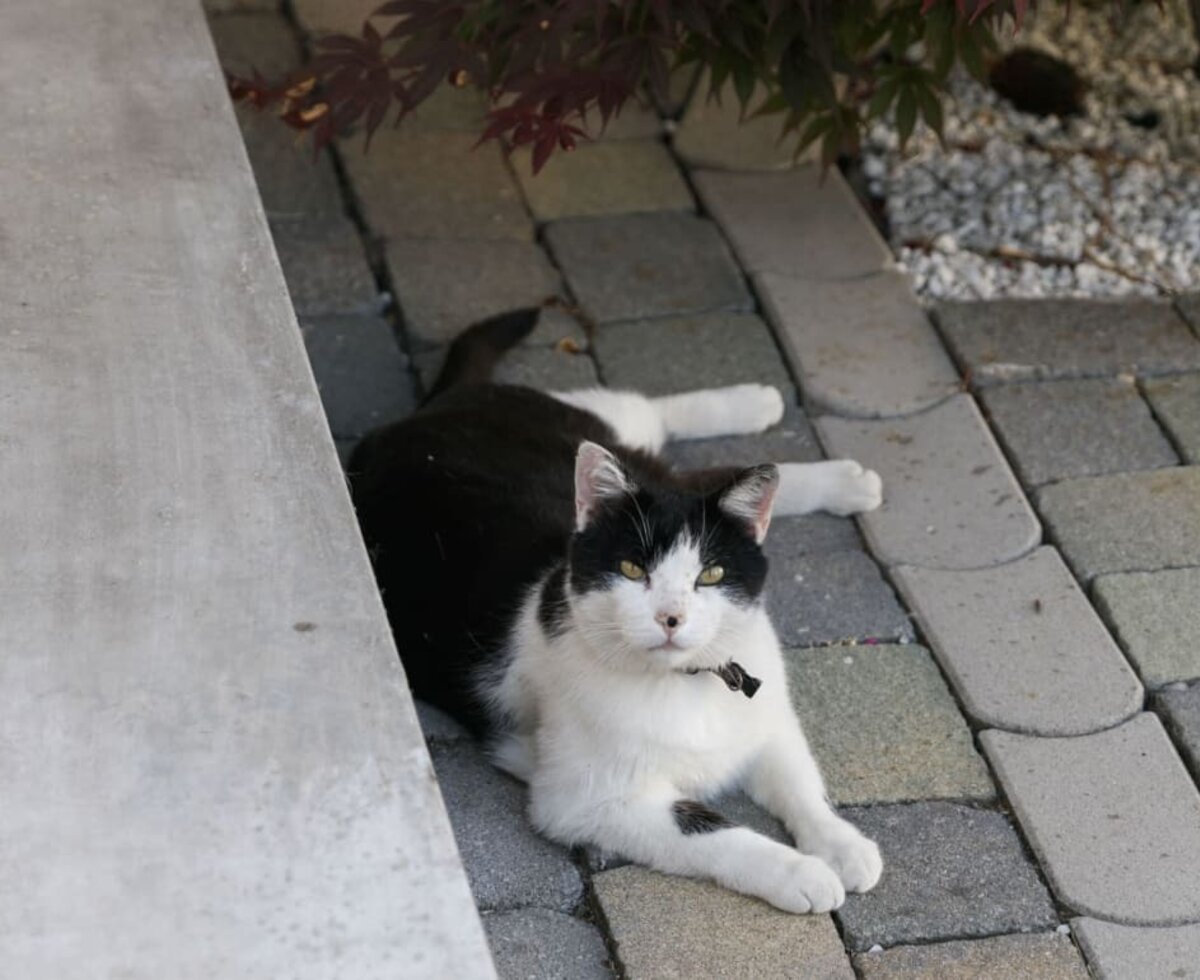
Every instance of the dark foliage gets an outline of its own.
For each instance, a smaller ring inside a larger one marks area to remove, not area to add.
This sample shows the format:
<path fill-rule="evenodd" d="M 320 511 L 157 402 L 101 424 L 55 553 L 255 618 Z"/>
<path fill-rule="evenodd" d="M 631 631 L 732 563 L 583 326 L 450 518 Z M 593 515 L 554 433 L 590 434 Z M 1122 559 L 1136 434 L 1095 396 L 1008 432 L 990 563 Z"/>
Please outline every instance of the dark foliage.
<path fill-rule="evenodd" d="M 317 148 L 358 127 L 369 138 L 393 111 L 397 123 L 442 85 L 475 86 L 486 92 L 491 107 L 480 140 L 501 139 L 509 146 L 530 146 L 535 173 L 556 149 L 567 150 L 604 128 L 629 100 L 644 92 L 665 101 L 671 70 L 691 63 L 708 67 L 712 97 L 730 85 L 745 113 L 757 89 L 767 94 L 757 112 L 782 114 L 782 137 L 793 136 L 797 154 L 819 140 L 826 165 L 842 150 L 854 149 L 865 121 L 893 110 L 902 142 L 908 139 L 920 118 L 940 134 L 943 120 L 940 95 L 955 63 L 984 78 L 996 28 L 1007 22 L 1018 28 L 1031 0 L 637 0 L 621 3 L 599 0 L 389 0 L 370 16 L 358 37 L 335 35 L 318 40 L 316 54 L 299 74 L 275 84 L 257 76 L 229 79 L 233 98 L 261 107 L 274 106 L 288 125 L 311 131 Z"/>

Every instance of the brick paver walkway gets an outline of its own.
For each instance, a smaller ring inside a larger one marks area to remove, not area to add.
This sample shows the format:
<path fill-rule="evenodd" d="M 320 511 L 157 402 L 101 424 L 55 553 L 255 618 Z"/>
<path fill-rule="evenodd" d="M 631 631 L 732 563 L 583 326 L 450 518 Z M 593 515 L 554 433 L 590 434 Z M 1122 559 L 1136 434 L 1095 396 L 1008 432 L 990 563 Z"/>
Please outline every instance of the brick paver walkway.
<path fill-rule="evenodd" d="M 925 316 L 839 177 L 792 169 L 754 127 L 739 158 L 727 113 L 693 105 L 667 142 L 656 114 L 631 109 L 606 141 L 551 164 L 535 182 L 490 147 L 467 153 L 478 107 L 469 93 L 446 93 L 401 132 L 382 134 L 366 158 L 355 143 L 313 166 L 272 119 L 244 118 L 248 146 L 335 435 L 345 447 L 370 427 L 408 411 L 436 368 L 447 339 L 476 317 L 555 296 L 580 304 L 596 328 L 587 348 L 579 323 L 557 310 L 505 366 L 505 378 L 553 388 L 600 382 L 662 392 L 751 380 L 779 383 L 795 403 L 781 427 L 758 437 L 671 447 L 680 464 L 854 456 L 883 474 L 886 505 L 857 524 L 827 516 L 779 521 L 771 531 L 772 607 L 786 646 L 794 694 L 836 801 L 881 842 L 888 868 L 879 887 L 831 916 L 794 918 L 706 884 L 667 878 L 598 854 L 568 854 L 528 830 L 520 786 L 490 768 L 452 720 L 421 709 L 438 775 L 502 977 L 1087 977 L 1134 978 L 1200 976 L 1200 545 L 1200 296 L 1159 303 L 1034 302 L 951 305 Z M 227 65 L 279 69 L 296 61 L 303 28 L 269 12 L 216 15 L 213 28 Z M 770 833 L 779 829 L 742 799 L 726 800 L 729 813 Z"/>

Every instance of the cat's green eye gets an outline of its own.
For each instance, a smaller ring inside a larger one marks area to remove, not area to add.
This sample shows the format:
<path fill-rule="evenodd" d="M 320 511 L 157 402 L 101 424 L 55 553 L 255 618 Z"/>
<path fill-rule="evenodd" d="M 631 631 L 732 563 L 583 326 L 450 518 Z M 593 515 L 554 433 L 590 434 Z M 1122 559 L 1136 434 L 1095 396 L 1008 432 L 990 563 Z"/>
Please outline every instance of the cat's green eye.
<path fill-rule="evenodd" d="M 619 567 L 621 573 L 627 578 L 634 581 L 638 581 L 644 579 L 646 574 L 644 569 L 640 566 L 633 562 L 628 560 L 621 560 Z"/>
<path fill-rule="evenodd" d="M 724 579 L 725 571 L 721 565 L 712 565 L 703 569 L 697 580 L 699 585 L 708 586 L 717 584 Z"/>

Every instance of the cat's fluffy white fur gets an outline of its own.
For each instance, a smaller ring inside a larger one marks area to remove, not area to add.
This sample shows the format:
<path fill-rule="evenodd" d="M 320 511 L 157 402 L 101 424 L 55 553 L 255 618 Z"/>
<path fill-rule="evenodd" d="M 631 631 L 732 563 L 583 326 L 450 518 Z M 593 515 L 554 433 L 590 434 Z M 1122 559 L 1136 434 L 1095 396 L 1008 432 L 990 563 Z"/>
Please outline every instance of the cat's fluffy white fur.
<path fill-rule="evenodd" d="M 658 565 L 651 583 L 631 582 L 569 599 L 572 628 L 549 637 L 538 622 L 538 588 L 526 600 L 511 637 L 514 655 L 499 683 L 490 685 L 492 704 L 509 720 L 511 732 L 491 747 L 495 763 L 529 784 L 532 822 L 547 836 L 566 843 L 588 841 L 661 871 L 710 879 L 791 912 L 824 912 L 842 905 L 846 891 L 866 891 L 878 881 L 883 866 L 877 846 L 831 810 L 819 771 L 791 705 L 779 642 L 762 604 L 737 605 L 695 585 L 702 566 L 697 543 L 684 540 Z M 596 389 L 554 396 L 602 417 L 628 446 L 657 451 L 666 439 L 757 432 L 780 420 L 784 405 L 777 390 L 758 384 L 659 398 Z M 849 460 L 782 465 L 774 505 L 775 514 L 799 514 L 821 509 L 844 515 L 877 507 L 882 497 L 878 475 Z M 790 848 L 742 826 L 683 832 L 673 809 L 682 799 L 702 801 L 738 785 L 784 823 L 797 844 Z M 597 496 L 625 492 L 619 466 L 603 449 L 585 442 L 577 469 L 577 517 L 584 523 Z M 712 672 L 688 673 L 689 668 L 719 667 L 733 659 L 763 683 L 753 700 L 729 689 Z M 772 488 L 766 489 L 762 534 L 770 520 Z M 763 505 L 760 500 L 729 501 L 730 507 Z"/>

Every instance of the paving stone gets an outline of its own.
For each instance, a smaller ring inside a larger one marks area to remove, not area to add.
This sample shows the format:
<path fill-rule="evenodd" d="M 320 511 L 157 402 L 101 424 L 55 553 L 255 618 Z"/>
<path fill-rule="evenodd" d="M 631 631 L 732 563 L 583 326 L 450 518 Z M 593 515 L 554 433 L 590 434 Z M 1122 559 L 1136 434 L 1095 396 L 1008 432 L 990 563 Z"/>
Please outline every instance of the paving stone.
<path fill-rule="evenodd" d="M 715 224 L 686 212 L 665 213 L 557 221 L 546 226 L 545 237 L 578 300 L 598 322 L 725 310 L 750 310 L 754 304 L 737 266 Z"/>
<path fill-rule="evenodd" d="M 1066 478 L 1159 468 L 1178 464 L 1177 456 L 1159 428 L 1132 379 L 1079 379 L 998 386 L 984 390 L 980 396 L 997 432 L 1024 483 L 1034 486 Z"/>
<path fill-rule="evenodd" d="M 822 177 L 819 168 L 811 164 L 783 174 L 741 174 L 699 170 L 692 178 L 703 203 L 723 229 L 747 272 L 767 272 L 797 278 L 825 280 L 857 278 L 891 267 L 892 254 L 835 168 Z"/>
<path fill-rule="evenodd" d="M 1147 376 L 1200 369 L 1200 343 L 1168 303 L 1149 299 L 1098 300 L 1041 298 L 947 303 L 935 307 L 935 318 L 960 365 L 971 370 L 974 383 L 984 385 L 1007 381 L 1046 378 L 1097 377 L 1131 373 Z"/>
<path fill-rule="evenodd" d="M 256 70 L 270 80 L 278 80 L 298 66 L 302 59 L 301 47 L 295 32 L 285 18 L 273 9 L 278 3 L 261 3 L 261 9 L 239 0 L 226 1 L 223 10 L 213 10 L 210 6 L 214 0 L 205 0 L 205 8 L 220 15 L 209 18 L 209 26 L 222 68 L 226 71 L 240 75 L 250 75 Z M 275 125 L 283 127 L 276 118 Z"/>
<path fill-rule="evenodd" d="M 993 565 L 1021 556 L 1040 541 L 1040 525 L 971 397 L 958 394 L 937 407 L 911 418 L 876 421 L 845 420 L 827 416 L 813 422 L 831 456 L 855 458 L 882 476 L 885 497 L 881 508 L 860 516 L 861 527 L 874 553 L 885 565 L 906 564 L 957 569 Z"/>
<path fill-rule="evenodd" d="M 1200 336 L 1200 293 L 1190 293 L 1176 298 L 1176 306 L 1183 316 L 1189 323 L 1198 336 Z"/>
<path fill-rule="evenodd" d="M 327 418 L 334 436 L 346 438 L 358 437 L 381 424 L 407 416 L 416 406 L 415 390 L 406 359 L 396 343 L 390 325 L 380 317 L 358 316 L 301 317 L 300 325 Z"/>
<path fill-rule="evenodd" d="M 751 382 L 776 385 L 790 402 L 791 382 L 766 322 L 753 314 L 709 313 L 648 320 L 637 320 L 600 327 L 594 336 L 594 348 L 608 385 L 658 395 Z"/>
<path fill-rule="evenodd" d="M 412 241 L 398 240 L 387 243 L 386 254 L 388 269 L 410 342 L 417 348 L 448 343 L 470 325 L 482 319 L 517 308 L 540 305 L 546 298 L 564 294 L 562 281 L 542 248 L 532 243 L 493 241 Z"/>
<path fill-rule="evenodd" d="M 729 466 L 751 466 L 765 462 L 811 462 L 821 460 L 823 456 L 810 422 L 802 409 L 789 405 L 780 423 L 761 434 L 677 441 L 668 443 L 661 454 L 678 469 L 690 470 Z"/>
<path fill-rule="evenodd" d="M 1105 572 L 1146 571 L 1200 564 L 1200 465 L 1147 472 L 1074 479 L 1045 487 L 1036 494 L 1036 503 L 1048 529 L 1077 575 L 1085 581 Z"/>
<path fill-rule="evenodd" d="M 664 130 L 663 121 L 654 107 L 650 98 L 646 96 L 643 100 L 632 99 L 626 103 L 618 115 L 611 118 L 605 128 L 601 132 L 598 114 L 590 116 L 586 128 L 587 132 L 600 142 L 632 139 L 643 140 L 660 138 Z"/>
<path fill-rule="evenodd" d="M 344 33 L 357 37 L 361 36 L 362 25 L 367 16 L 380 5 L 375 0 L 290 0 L 290 4 L 295 15 L 306 31 L 315 36 L 333 33 Z"/>
<path fill-rule="evenodd" d="M 468 731 L 447 713 L 432 705 L 420 700 L 414 700 L 417 716 L 426 741 L 455 742 L 469 740 L 471 737 Z"/>
<path fill-rule="evenodd" d="M 822 514 L 805 517 L 774 520 L 764 548 L 771 568 L 767 586 L 767 607 L 781 643 L 786 646 L 815 646 L 864 640 L 888 641 L 911 640 L 912 630 L 908 618 L 871 558 L 859 548 L 851 521 Z"/>
<path fill-rule="evenodd" d="M 1142 928 L 1082 917 L 1073 920 L 1071 924 L 1097 980 L 1147 980 L 1152 977 L 1175 980 L 1195 980 L 1200 977 L 1200 924 L 1163 928 Z"/>
<path fill-rule="evenodd" d="M 1191 568 L 1099 576 L 1093 583 L 1093 595 L 1098 607 L 1147 686 L 1153 689 L 1168 683 L 1200 678 L 1200 569 Z"/>
<path fill-rule="evenodd" d="M 1144 391 L 1158 418 L 1165 427 L 1185 462 L 1195 464 L 1200 462 L 1200 374 L 1191 374 L 1173 378 L 1149 380 L 1144 383 Z"/>
<path fill-rule="evenodd" d="M 250 11 L 255 12 L 272 12 L 277 11 L 280 5 L 280 0 L 203 0 L 203 8 L 209 15 L 217 15 L 232 12 Z"/>
<path fill-rule="evenodd" d="M 1043 547 L 1012 563 L 977 571 L 940 571 L 901 566 L 893 571 L 896 584 L 923 630 L 970 717 L 981 725 L 1047 736 L 1079 735 L 1111 726 L 1138 713 L 1144 701 L 1141 684 L 1053 547 Z"/>
<path fill-rule="evenodd" d="M 766 99 L 761 85 L 751 98 L 747 112 L 743 114 L 731 82 L 726 85 L 718 99 L 709 98 L 710 80 L 706 75 L 701 78 L 673 137 L 672 143 L 676 153 L 691 166 L 740 171 L 787 170 L 797 165 L 795 149 L 799 133 L 782 134 L 783 114 L 774 114 L 750 119 Z M 810 162 L 815 159 L 815 152 L 809 149 L 800 159 Z"/>
<path fill-rule="evenodd" d="M 856 955 L 854 961 L 862 980 L 997 980 L 1088 980 L 1089 975 L 1083 960 L 1069 938 L 1055 933 L 1011 935 L 919 946 L 904 946 L 878 952 Z"/>
<path fill-rule="evenodd" d="M 842 814 L 881 846 L 885 868 L 879 884 L 866 895 L 848 895 L 846 903 L 837 913 L 848 948 L 861 952 L 877 944 L 883 946 L 1038 930 L 1054 927 L 1058 920 L 1052 903 L 1010 822 L 1000 813 L 944 802 L 930 802 L 844 810 Z"/>
<path fill-rule="evenodd" d="M 1200 781 L 1200 684 L 1195 684 L 1179 689 L 1175 684 L 1169 689 L 1158 692 L 1155 699 L 1155 706 L 1179 749 L 1182 757 L 1194 776 Z"/>
<path fill-rule="evenodd" d="M 368 224 L 377 233 L 392 241 L 404 238 L 532 241 L 533 225 L 499 145 L 492 141 L 477 146 L 478 135 L 470 132 L 428 131 L 380 128 L 365 153 L 360 139 L 346 139 L 341 145 L 341 157 Z"/>
<path fill-rule="evenodd" d="M 695 63 L 676 67 L 671 70 L 668 80 L 668 89 L 662 98 L 651 96 L 662 115 L 676 120 L 684 111 L 694 91 L 698 90 L 698 79 L 702 71 Z"/>
<path fill-rule="evenodd" d="M 1143 713 L 1114 729 L 1070 739 L 1046 739 L 995 731 L 984 732 L 980 738 L 1021 824 L 1059 900 L 1076 912 L 1131 924 L 1175 924 L 1200 917 L 1200 795 L 1154 714 Z"/>
<path fill-rule="evenodd" d="M 491 766 L 472 742 L 443 743 L 434 741 L 428 744 L 437 778 L 476 903 L 483 910 L 506 910 L 532 906 L 565 912 L 573 911 L 583 897 L 583 882 L 567 851 L 535 834 L 526 816 L 526 791 L 521 784 Z"/>
<path fill-rule="evenodd" d="M 482 920 L 500 980 L 541 980 L 545 978 L 570 978 L 574 980 L 610 980 L 612 975 L 603 938 L 594 925 L 558 912 L 537 908 L 484 914 Z"/>
<path fill-rule="evenodd" d="M 514 170 L 534 217 L 540 222 L 561 218 L 694 209 L 693 197 L 674 160 L 664 145 L 657 140 L 607 140 L 600 142 L 583 142 L 572 152 L 555 154 L 537 175 L 533 175 L 529 150 L 520 151 L 513 154 Z"/>
<path fill-rule="evenodd" d="M 378 312 L 381 305 L 380 296 L 357 230 L 347 218 L 331 224 L 321 236 L 315 236 L 286 227 L 273 227 L 274 244 L 281 263 L 294 309 L 299 315 L 348 314 L 369 314 Z"/>
<path fill-rule="evenodd" d="M 873 645 L 787 652 L 786 661 L 792 699 L 824 776 L 831 800 L 840 805 L 883 803 L 935 799 L 987 801 L 994 797 L 994 790 L 984 762 L 976 752 L 970 732 L 928 651 L 918 645 Z"/>
<path fill-rule="evenodd" d="M 597 386 L 599 382 L 594 363 L 589 356 L 548 348 L 525 347 L 509 351 L 498 364 L 493 376 L 494 383 L 520 385 L 547 391 L 564 391 Z M 445 348 L 417 354 L 413 360 L 423 387 L 428 390 L 436 379 L 445 356 Z"/>
<path fill-rule="evenodd" d="M 596 895 L 616 945 L 616 954 L 629 980 L 690 980 L 697 977 L 719 977 L 723 980 L 757 980 L 764 977 L 794 978 L 806 980 L 852 980 L 854 975 L 829 915 L 785 915 L 764 903 L 705 882 L 664 875 L 632 866 L 597 874 L 593 880 Z"/>
<path fill-rule="evenodd" d="M 754 280 L 770 321 L 775 325 L 783 348 L 799 378 L 806 404 L 835 414 L 862 417 L 881 417 L 909 414 L 934 405 L 959 389 L 959 377 L 931 324 L 914 297 L 905 274 L 890 270 L 853 281 L 813 281 L 760 273 Z"/>
<path fill-rule="evenodd" d="M 440 86 L 405 117 L 401 125 L 402 132 L 422 131 L 454 130 L 472 133 L 477 139 L 485 128 L 487 104 L 485 95 L 478 89 L 471 87 L 457 88 L 448 84 Z"/>

